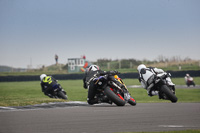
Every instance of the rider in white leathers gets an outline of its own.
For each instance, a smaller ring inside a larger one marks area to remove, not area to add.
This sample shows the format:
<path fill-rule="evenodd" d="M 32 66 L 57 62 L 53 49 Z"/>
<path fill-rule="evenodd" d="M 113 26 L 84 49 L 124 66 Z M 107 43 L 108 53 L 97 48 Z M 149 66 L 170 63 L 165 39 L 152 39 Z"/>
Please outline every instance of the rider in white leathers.
<path fill-rule="evenodd" d="M 147 67 L 143 64 L 142 64 L 138 66 L 137 69 L 139 73 L 139 80 L 143 88 L 147 89 L 147 92 L 149 96 L 157 95 L 159 93 L 156 91 L 150 91 L 148 88 L 148 87 L 153 81 L 155 77 L 155 75 L 160 75 L 161 73 L 161 75 L 165 73 L 162 69 L 155 68 L 151 67 Z M 171 77 L 167 77 L 166 79 L 169 85 L 176 85 L 174 84 L 173 84 L 170 78 Z"/>

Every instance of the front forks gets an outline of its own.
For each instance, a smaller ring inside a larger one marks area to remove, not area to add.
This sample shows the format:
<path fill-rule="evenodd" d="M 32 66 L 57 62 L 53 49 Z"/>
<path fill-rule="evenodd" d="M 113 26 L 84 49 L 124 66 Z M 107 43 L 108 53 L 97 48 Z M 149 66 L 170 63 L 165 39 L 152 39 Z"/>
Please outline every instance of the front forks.
<path fill-rule="evenodd" d="M 125 93 L 124 94 L 124 99 L 127 101 L 131 98 L 130 94 L 127 92 Z"/>

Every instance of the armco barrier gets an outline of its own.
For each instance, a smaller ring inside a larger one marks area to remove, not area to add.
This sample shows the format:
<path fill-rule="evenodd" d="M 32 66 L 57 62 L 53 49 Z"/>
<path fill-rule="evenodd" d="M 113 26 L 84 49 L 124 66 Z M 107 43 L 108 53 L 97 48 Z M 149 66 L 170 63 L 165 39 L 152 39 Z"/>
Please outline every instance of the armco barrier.
<path fill-rule="evenodd" d="M 4 82 L 21 81 L 38 81 L 40 80 L 39 75 L 35 75 L 37 76 L 0 76 L 0 82 Z M 72 80 L 83 79 L 84 75 L 85 74 L 64 74 L 60 75 L 52 75 L 55 79 L 62 80 Z M 166 71 L 170 73 L 171 73 L 172 77 L 181 77 L 185 78 L 184 77 L 187 73 L 191 75 L 192 77 L 196 77 L 200 76 L 200 70 L 196 71 Z M 123 79 L 128 78 L 138 78 L 138 73 L 123 73 L 118 76 Z"/>

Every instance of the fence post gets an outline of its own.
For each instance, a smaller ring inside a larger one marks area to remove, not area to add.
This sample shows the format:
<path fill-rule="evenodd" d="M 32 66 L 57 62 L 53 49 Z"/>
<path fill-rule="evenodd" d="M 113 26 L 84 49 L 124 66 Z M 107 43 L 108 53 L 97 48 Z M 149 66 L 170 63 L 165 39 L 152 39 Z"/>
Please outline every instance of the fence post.
<path fill-rule="evenodd" d="M 110 70 L 110 62 L 108 62 L 107 65 L 107 69 Z"/>
<path fill-rule="evenodd" d="M 119 69 L 121 69 L 121 61 L 119 59 Z"/>

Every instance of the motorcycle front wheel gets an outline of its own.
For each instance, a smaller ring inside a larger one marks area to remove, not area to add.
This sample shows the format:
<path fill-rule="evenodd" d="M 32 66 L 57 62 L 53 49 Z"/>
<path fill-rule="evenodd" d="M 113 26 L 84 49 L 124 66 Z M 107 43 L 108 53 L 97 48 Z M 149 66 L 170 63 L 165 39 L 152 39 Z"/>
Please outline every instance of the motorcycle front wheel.
<path fill-rule="evenodd" d="M 135 102 L 134 98 L 131 97 L 128 101 L 129 104 L 133 106 L 137 105 L 136 104 L 136 100 Z"/>
<path fill-rule="evenodd" d="M 176 94 L 171 93 L 173 92 L 171 91 L 170 90 L 166 85 L 164 85 L 162 86 L 160 91 L 166 95 L 167 97 L 172 103 L 176 103 L 178 99 L 177 98 L 175 95 Z"/>
<path fill-rule="evenodd" d="M 106 87 L 104 91 L 104 92 L 110 100 L 116 104 L 118 106 L 124 106 L 126 102 L 123 97 L 119 94 L 116 94 L 112 91 L 110 87 Z"/>
<path fill-rule="evenodd" d="M 67 100 L 67 96 L 61 91 L 60 91 L 56 94 L 63 99 Z"/>

